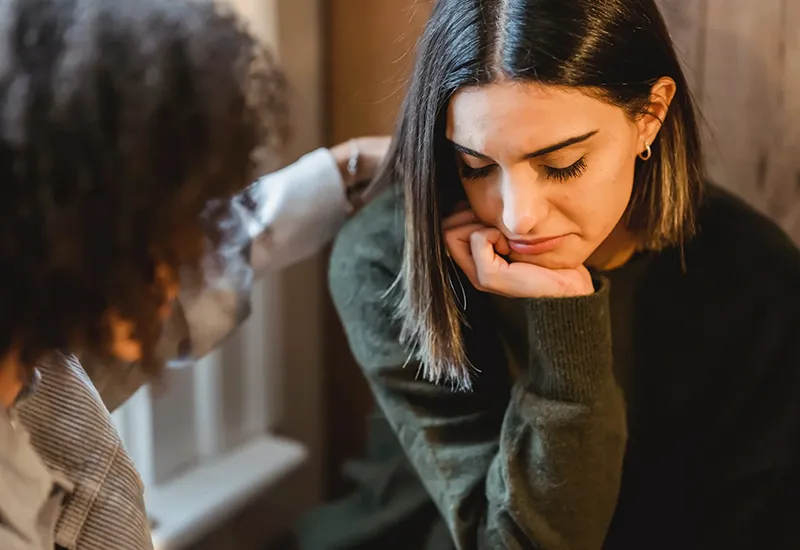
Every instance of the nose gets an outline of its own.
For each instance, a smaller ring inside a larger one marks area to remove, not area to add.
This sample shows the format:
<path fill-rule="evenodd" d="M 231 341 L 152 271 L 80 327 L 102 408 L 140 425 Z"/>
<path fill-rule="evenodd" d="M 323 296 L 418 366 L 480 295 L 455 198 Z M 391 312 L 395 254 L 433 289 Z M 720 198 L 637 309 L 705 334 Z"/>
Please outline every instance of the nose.
<path fill-rule="evenodd" d="M 501 185 L 502 207 L 502 221 L 508 231 L 514 235 L 523 236 L 532 232 L 534 228 L 547 214 L 547 203 L 542 190 L 537 185 L 535 173 L 529 170 L 518 170 L 514 172 L 505 174 Z"/>

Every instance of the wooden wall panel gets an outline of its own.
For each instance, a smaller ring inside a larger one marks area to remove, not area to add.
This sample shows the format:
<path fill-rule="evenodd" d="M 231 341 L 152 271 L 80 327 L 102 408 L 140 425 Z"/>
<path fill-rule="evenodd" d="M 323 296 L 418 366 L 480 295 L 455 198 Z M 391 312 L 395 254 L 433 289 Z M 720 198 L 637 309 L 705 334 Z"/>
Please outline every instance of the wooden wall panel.
<path fill-rule="evenodd" d="M 781 84 L 782 88 L 781 98 L 782 106 L 780 121 L 782 140 L 776 148 L 776 153 L 780 156 L 783 169 L 780 173 L 780 178 L 772 181 L 772 187 L 775 191 L 775 198 L 769 202 L 769 210 L 775 214 L 787 231 L 800 243 L 800 3 L 796 0 L 784 0 L 782 28 L 783 43 L 780 49 L 782 64 Z"/>
<path fill-rule="evenodd" d="M 737 193 L 778 222 L 800 243 L 800 81 L 800 3 L 793 0 L 659 0 L 684 63 L 705 122 L 703 130 L 710 174 L 715 181 Z"/>
<path fill-rule="evenodd" d="M 391 133 L 403 93 L 405 82 L 413 63 L 415 43 L 429 15 L 432 4 L 430 0 L 327 0 L 326 11 L 327 32 L 325 58 L 327 70 L 327 142 L 333 144 L 361 135 Z M 364 447 L 366 417 L 373 407 L 371 395 L 352 356 L 332 304 L 328 303 L 326 318 L 326 368 L 325 393 L 328 496 L 335 496 L 348 489 L 339 473 L 344 460 L 362 455 Z"/>
<path fill-rule="evenodd" d="M 705 51 L 703 27 L 706 13 L 704 0 L 659 0 L 659 4 L 668 26 L 686 74 L 691 90 L 697 91 L 702 89 L 703 67 L 703 52 Z"/>
<path fill-rule="evenodd" d="M 430 13 L 432 2 L 428 0 L 328 0 L 328 81 L 329 85 L 328 108 L 328 136 L 331 142 L 337 142 L 359 135 L 391 132 L 399 105 L 402 99 L 405 82 L 413 63 L 415 43 Z"/>

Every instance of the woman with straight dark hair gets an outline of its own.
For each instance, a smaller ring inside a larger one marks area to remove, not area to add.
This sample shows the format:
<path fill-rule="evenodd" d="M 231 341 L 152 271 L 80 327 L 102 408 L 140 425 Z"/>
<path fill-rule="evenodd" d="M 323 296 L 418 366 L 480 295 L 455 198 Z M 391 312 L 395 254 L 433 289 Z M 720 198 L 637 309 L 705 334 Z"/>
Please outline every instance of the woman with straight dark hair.
<path fill-rule="evenodd" d="M 439 0 L 423 35 L 385 176 L 401 184 L 362 211 L 338 238 L 331 265 L 331 287 L 353 351 L 409 461 L 447 527 L 448 541 L 435 546 L 429 538 L 405 547 L 515 549 L 800 548 L 798 488 L 800 456 L 800 252 L 778 227 L 723 190 L 705 182 L 694 104 L 662 17 L 653 0 Z"/>

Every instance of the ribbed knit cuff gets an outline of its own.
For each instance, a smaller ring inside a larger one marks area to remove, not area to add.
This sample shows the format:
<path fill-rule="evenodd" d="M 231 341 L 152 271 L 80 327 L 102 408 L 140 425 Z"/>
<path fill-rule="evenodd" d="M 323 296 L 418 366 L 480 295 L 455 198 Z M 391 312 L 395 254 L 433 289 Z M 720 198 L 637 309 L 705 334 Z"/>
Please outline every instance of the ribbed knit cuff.
<path fill-rule="evenodd" d="M 609 281 L 598 277 L 594 282 L 595 292 L 589 296 L 554 298 L 530 299 L 527 306 L 529 348 L 530 352 L 528 379 L 533 391 L 544 398 L 591 404 L 609 380 L 613 379 L 612 362 L 612 347 L 609 308 Z"/>

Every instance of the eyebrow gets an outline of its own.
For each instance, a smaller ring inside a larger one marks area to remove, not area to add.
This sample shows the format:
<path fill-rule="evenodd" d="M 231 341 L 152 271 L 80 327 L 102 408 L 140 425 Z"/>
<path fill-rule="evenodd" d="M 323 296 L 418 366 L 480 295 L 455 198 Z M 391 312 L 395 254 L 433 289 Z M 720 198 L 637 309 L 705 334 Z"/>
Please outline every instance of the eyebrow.
<path fill-rule="evenodd" d="M 530 159 L 546 155 L 562 149 L 585 141 L 598 133 L 597 129 L 584 134 L 566 139 L 560 142 L 529 153 L 524 156 L 525 159 Z M 448 140 L 456 151 L 483 160 L 492 160 L 486 155 L 458 144 L 450 140 Z"/>

